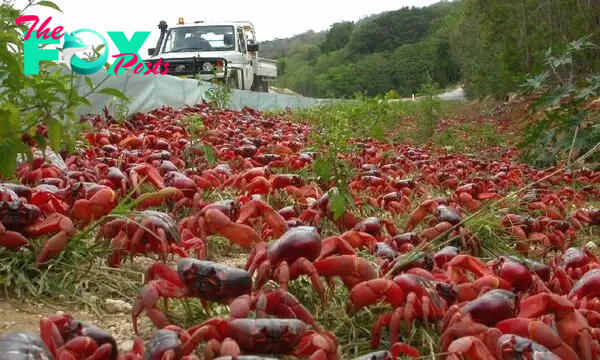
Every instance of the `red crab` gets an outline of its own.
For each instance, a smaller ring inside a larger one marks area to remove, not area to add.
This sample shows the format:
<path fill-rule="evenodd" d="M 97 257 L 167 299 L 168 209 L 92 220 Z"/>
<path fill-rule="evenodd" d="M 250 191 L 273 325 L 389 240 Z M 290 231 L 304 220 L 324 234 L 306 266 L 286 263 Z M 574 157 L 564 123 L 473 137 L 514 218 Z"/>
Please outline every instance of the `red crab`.
<path fill-rule="evenodd" d="M 535 359 L 554 360 L 560 360 L 562 359 L 550 351 L 550 350 L 530 339 L 512 334 L 499 335 L 496 341 L 489 341 L 489 346 L 477 337 L 473 336 L 466 336 L 453 341 L 448 347 L 446 360 L 458 360 L 467 358 L 474 360 L 491 360 L 514 359 L 526 359 L 531 360 Z"/>
<path fill-rule="evenodd" d="M 236 222 L 240 214 L 240 206 L 236 201 L 224 200 L 207 205 L 202 208 L 198 215 L 193 215 L 185 218 L 180 221 L 178 226 L 181 232 L 186 229 L 196 236 L 204 241 L 208 235 L 220 235 L 246 250 L 250 251 L 253 245 L 261 241 L 260 235 L 250 226 Z"/>
<path fill-rule="evenodd" d="M 345 284 L 350 288 L 361 281 L 372 279 L 376 277 L 376 272 L 363 258 L 353 255 L 347 255 L 333 256 L 321 258 L 323 247 L 323 243 L 316 228 L 309 226 L 298 226 L 289 230 L 269 247 L 264 242 L 256 245 L 249 257 L 244 268 L 251 274 L 258 272 L 254 288 L 259 289 L 268 279 L 276 279 L 283 289 L 287 289 L 287 283 L 303 274 L 309 275 L 313 286 L 319 294 L 323 303 L 325 303 L 325 293 L 318 276 L 332 277 L 341 276 Z M 324 249 L 328 252 L 333 250 L 329 248 Z"/>
<path fill-rule="evenodd" d="M 145 279 L 145 284 L 135 301 L 132 311 L 132 320 L 136 334 L 138 333 L 137 326 L 137 319 L 144 309 L 148 316 L 157 327 L 161 328 L 169 324 L 165 315 L 155 306 L 160 297 L 173 298 L 198 297 L 206 308 L 206 301 L 215 301 L 228 304 L 240 296 L 251 292 L 252 282 L 251 276 L 246 271 L 206 261 L 187 258 L 179 261 L 176 271 L 161 263 L 156 263 L 148 268 Z"/>
<path fill-rule="evenodd" d="M 37 237 L 48 234 L 55 234 L 43 243 L 44 244 L 36 259 L 36 264 L 39 265 L 46 263 L 54 258 L 64 250 L 70 237 L 74 235 L 76 231 L 71 220 L 67 217 L 59 213 L 50 214 L 46 219 L 42 219 L 40 210 L 34 205 L 24 203 L 20 200 L 12 201 L 0 201 L 0 245 L 12 250 L 16 250 L 24 246 L 30 246 L 30 242 L 23 234 L 33 237 Z"/>
<path fill-rule="evenodd" d="M 543 293 L 531 296 L 521 301 L 520 310 L 518 317 L 521 318 L 534 319 L 549 314 L 555 314 L 555 319 L 553 322 L 558 334 L 564 343 L 578 354 L 582 360 L 588 360 L 597 359 L 600 355 L 600 347 L 599 340 L 600 336 L 595 328 L 591 327 L 586 317 L 586 312 L 576 309 L 572 302 L 564 297 L 550 293 Z"/>
<path fill-rule="evenodd" d="M 78 182 L 73 184 L 65 190 L 67 202 L 72 205 L 70 213 L 71 217 L 85 225 L 99 219 L 103 216 L 107 215 L 117 206 L 117 196 L 114 190 L 107 186 L 94 183 L 84 182 Z"/>
<path fill-rule="evenodd" d="M 183 256 L 187 256 L 187 250 L 199 247 L 204 248 L 203 242 L 199 239 L 194 237 L 188 237 L 184 243 L 181 238 L 174 221 L 169 215 L 161 212 L 150 210 L 145 210 L 134 216 L 130 219 L 118 218 L 105 223 L 98 234 L 98 238 L 102 238 L 111 239 L 110 242 L 114 250 L 109 259 L 109 265 L 113 267 L 118 267 L 121 262 L 121 258 L 123 254 L 127 254 L 132 257 L 138 254 L 157 253 L 165 262 L 169 253 L 173 253 Z"/>
<path fill-rule="evenodd" d="M 447 351 L 448 347 L 453 340 L 465 336 L 474 335 L 485 341 L 488 337 L 498 333 L 498 329 L 493 328 L 497 323 L 503 320 L 515 317 L 519 310 L 519 301 L 517 295 L 507 290 L 492 290 L 482 295 L 476 299 L 465 304 L 460 304 L 452 305 L 446 313 L 442 322 L 441 351 Z"/>
<path fill-rule="evenodd" d="M 51 354 L 57 359 L 82 359 L 109 360 L 116 360 L 118 355 L 118 351 L 116 343 L 112 336 L 107 333 L 103 330 L 91 324 L 79 321 L 75 321 L 72 316 L 68 315 L 55 315 L 40 319 L 40 336 L 48 348 Z"/>
<path fill-rule="evenodd" d="M 456 300 L 457 294 L 456 290 L 452 285 L 434 281 L 418 275 L 410 274 L 402 274 L 391 280 L 379 278 L 360 283 L 354 287 L 350 293 L 350 297 L 346 305 L 346 312 L 351 317 L 362 308 L 376 303 L 383 299 L 393 307 L 394 311 L 379 316 L 373 327 L 371 344 L 372 348 L 378 348 L 380 340 L 381 327 L 390 326 L 390 340 L 393 344 L 399 340 L 399 325 L 402 320 L 406 321 L 409 326 L 416 319 L 423 319 L 426 323 L 432 320 L 441 319 L 452 303 Z"/>
<path fill-rule="evenodd" d="M 207 345 L 204 352 L 205 359 L 213 359 L 217 354 L 223 356 L 238 356 L 242 353 L 262 353 L 287 354 L 297 357 L 308 357 L 312 360 L 339 360 L 337 340 L 333 334 L 326 332 L 320 332 L 309 330 L 307 325 L 302 321 L 295 319 L 232 319 L 212 318 L 194 328 L 203 331 L 207 328 L 216 330 L 218 336 L 214 336 Z M 195 332 L 191 332 L 192 338 Z"/>

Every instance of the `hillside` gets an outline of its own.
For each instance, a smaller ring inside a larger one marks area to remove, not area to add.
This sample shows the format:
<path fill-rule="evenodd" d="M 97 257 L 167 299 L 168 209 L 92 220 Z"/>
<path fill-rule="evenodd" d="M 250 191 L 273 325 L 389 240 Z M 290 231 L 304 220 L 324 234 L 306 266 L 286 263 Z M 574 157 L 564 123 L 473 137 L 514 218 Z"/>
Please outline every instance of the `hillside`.
<path fill-rule="evenodd" d="M 589 3 L 573 0 L 560 0 L 540 7 L 537 1 L 506 0 L 457 0 L 444 1 L 425 7 L 407 7 L 371 16 L 356 22 L 349 21 L 332 24 L 328 31 L 316 33 L 311 31 L 286 39 L 278 39 L 261 44 L 261 56 L 279 59 L 279 79 L 274 86 L 291 89 L 305 96 L 336 98 L 351 98 L 357 93 L 373 96 L 393 90 L 403 97 L 419 92 L 428 77 L 441 89 L 459 82 L 463 83 L 467 95 L 473 97 L 492 96 L 503 99 L 506 94 L 519 88 L 529 74 L 536 73 L 545 65 L 545 53 L 549 47 L 557 51 L 564 50 L 568 43 L 587 35 L 596 43 L 600 38 L 600 8 Z M 585 57 L 581 68 L 574 68 L 574 75 L 600 65 L 600 55 Z"/>
<path fill-rule="evenodd" d="M 309 30 L 305 32 L 288 38 L 277 38 L 272 40 L 259 42 L 261 57 L 276 59 L 283 56 L 292 49 L 297 46 L 308 45 L 320 45 L 325 39 L 328 31 L 324 31 L 316 32 L 312 30 Z M 384 13 L 369 15 L 357 21 L 357 24 L 375 18 L 384 14 Z"/>

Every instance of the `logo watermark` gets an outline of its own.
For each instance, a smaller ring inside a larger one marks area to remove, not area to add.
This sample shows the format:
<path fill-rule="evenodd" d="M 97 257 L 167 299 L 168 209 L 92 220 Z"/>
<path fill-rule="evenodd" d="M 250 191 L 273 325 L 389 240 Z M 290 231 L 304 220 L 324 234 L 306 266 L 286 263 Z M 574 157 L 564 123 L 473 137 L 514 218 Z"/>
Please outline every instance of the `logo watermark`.
<path fill-rule="evenodd" d="M 43 44 L 60 44 L 63 39 L 62 53 L 66 66 L 73 71 L 82 75 L 89 75 L 95 73 L 104 67 L 109 57 L 108 44 L 103 35 L 93 29 L 80 29 L 67 34 L 62 26 L 58 26 L 51 30 L 47 26 L 53 17 L 49 17 L 36 29 L 39 22 L 39 17 L 35 15 L 25 15 L 16 19 L 16 25 L 28 22 L 34 22 L 24 36 L 24 75 L 39 75 L 39 61 L 59 61 L 59 49 L 39 48 Z M 149 31 L 136 31 L 129 40 L 122 31 L 107 32 L 108 36 L 121 53 L 111 56 L 116 59 L 108 71 L 108 75 L 122 74 L 126 68 L 133 68 L 134 74 L 160 74 L 164 75 L 168 73 L 169 63 L 163 63 L 161 58 L 153 65 L 144 63 L 138 53 L 149 35 Z M 98 58 L 92 61 L 86 61 L 76 55 L 87 50 L 91 47 L 85 44 L 77 34 L 86 33 L 95 35 L 104 45 L 102 52 Z"/>

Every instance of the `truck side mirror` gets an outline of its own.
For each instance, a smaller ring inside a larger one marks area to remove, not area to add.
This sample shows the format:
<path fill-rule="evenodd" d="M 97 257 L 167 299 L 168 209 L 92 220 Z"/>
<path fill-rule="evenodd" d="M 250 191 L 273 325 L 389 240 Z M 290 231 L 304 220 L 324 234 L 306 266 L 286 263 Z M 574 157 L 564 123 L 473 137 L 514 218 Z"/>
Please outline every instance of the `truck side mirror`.
<path fill-rule="evenodd" d="M 156 48 L 148 48 L 148 54 L 149 56 L 153 56 Z"/>
<path fill-rule="evenodd" d="M 259 49 L 259 45 L 257 44 L 248 44 L 247 46 L 247 50 L 250 52 L 257 52 Z"/>

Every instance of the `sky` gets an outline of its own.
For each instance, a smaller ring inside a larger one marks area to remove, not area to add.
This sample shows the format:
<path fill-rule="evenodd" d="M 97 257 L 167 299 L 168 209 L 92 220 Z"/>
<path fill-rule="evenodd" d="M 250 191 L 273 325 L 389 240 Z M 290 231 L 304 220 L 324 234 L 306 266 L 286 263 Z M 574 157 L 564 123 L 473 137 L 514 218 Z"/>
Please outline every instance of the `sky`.
<path fill-rule="evenodd" d="M 307 0 L 290 2 L 278 0 L 243 1 L 239 0 L 221 1 L 174 0 L 161 1 L 151 0 L 142 1 L 112 0 L 53 0 L 61 8 L 62 12 L 39 6 L 29 8 L 24 14 L 38 16 L 41 24 L 47 17 L 52 16 L 49 27 L 63 26 L 69 32 L 85 28 L 93 29 L 102 34 L 108 42 L 110 56 L 120 53 L 107 35 L 106 31 L 123 31 L 129 40 L 135 31 L 151 31 L 139 54 L 143 58 L 147 58 L 147 48 L 154 47 L 159 36 L 158 22 L 164 19 L 169 25 L 176 24 L 178 17 L 184 17 L 185 21 L 251 21 L 254 25 L 258 42 L 280 38 L 285 38 L 311 30 L 318 31 L 327 30 L 331 24 L 341 21 L 356 21 L 366 16 L 407 6 L 428 6 L 440 0 L 374 0 L 349 2 L 342 0 Z M 91 34 L 79 34 L 84 43 L 97 45 L 102 42 Z M 21 9 L 28 0 L 15 0 L 15 6 Z"/>

